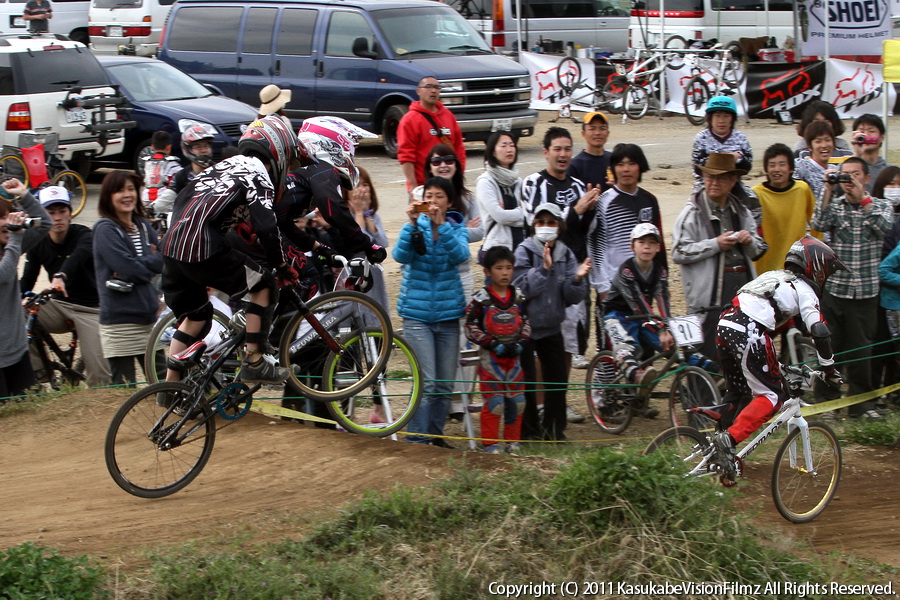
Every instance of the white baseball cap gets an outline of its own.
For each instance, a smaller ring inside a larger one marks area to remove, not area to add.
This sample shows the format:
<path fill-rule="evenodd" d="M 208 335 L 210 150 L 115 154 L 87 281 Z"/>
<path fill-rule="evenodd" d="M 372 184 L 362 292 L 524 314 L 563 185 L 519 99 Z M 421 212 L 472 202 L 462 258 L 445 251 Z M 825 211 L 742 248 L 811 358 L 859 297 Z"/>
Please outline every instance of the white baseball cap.
<path fill-rule="evenodd" d="M 51 205 L 58 204 L 62 204 L 71 207 L 70 195 L 67 189 L 61 186 L 49 186 L 39 190 L 38 198 L 42 206 L 46 208 Z"/>
<path fill-rule="evenodd" d="M 650 235 L 655 236 L 660 243 L 661 241 L 661 235 L 659 229 L 654 224 L 647 222 L 643 222 L 636 225 L 632 230 L 630 237 L 631 241 Z"/>

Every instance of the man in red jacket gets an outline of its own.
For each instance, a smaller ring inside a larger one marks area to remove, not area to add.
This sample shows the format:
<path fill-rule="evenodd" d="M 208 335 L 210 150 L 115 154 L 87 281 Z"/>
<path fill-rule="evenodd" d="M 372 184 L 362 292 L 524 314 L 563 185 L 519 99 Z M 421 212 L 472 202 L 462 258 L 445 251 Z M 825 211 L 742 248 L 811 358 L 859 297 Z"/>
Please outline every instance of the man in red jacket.
<path fill-rule="evenodd" d="M 418 81 L 417 92 L 419 100 L 411 103 L 408 113 L 401 119 L 398 128 L 398 159 L 403 170 L 409 192 L 419 185 L 424 184 L 425 178 L 424 162 L 428 154 L 434 146 L 440 143 L 446 143 L 454 148 L 459 167 L 464 171 L 466 158 L 462 135 L 455 117 L 440 101 L 440 93 L 441 85 L 436 78 L 428 76 Z"/>

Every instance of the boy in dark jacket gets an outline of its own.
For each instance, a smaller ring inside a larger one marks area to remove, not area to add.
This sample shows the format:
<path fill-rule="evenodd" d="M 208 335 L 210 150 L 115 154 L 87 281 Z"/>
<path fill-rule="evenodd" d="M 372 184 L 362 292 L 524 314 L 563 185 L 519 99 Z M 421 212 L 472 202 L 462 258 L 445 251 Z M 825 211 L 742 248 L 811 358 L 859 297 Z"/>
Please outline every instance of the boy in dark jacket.
<path fill-rule="evenodd" d="M 590 270 L 590 261 L 578 262 L 573 252 L 559 238 L 565 227 L 562 211 L 556 204 L 544 203 L 536 207 L 533 222 L 534 234 L 515 249 L 514 283 L 526 299 L 526 311 L 530 316 L 531 338 L 521 357 L 526 379 L 532 382 L 536 381 L 535 353 L 541 361 L 543 383 L 547 388 L 544 393 L 543 432 L 538 426 L 536 399 L 533 390 L 526 394 L 526 408 L 523 417 L 523 439 L 544 438 L 550 440 L 565 441 L 566 415 L 566 389 L 568 381 L 569 356 L 566 352 L 561 329 L 567 307 L 582 301 L 586 297 L 588 289 L 586 277 Z"/>
<path fill-rule="evenodd" d="M 607 339 L 600 342 L 611 349 L 629 381 L 643 387 L 654 381 L 659 374 L 651 365 L 643 369 L 638 367 L 642 345 L 658 352 L 670 350 L 675 342 L 670 330 L 654 321 L 635 320 L 628 317 L 656 314 L 663 319 L 670 318 L 670 306 L 667 269 L 654 260 L 661 249 L 662 241 L 659 229 L 653 223 L 641 222 L 633 228 L 630 235 L 633 256 L 622 263 L 612 281 L 605 303 L 604 323 Z M 687 363 L 716 372 L 718 367 L 700 354 L 689 354 L 686 357 Z M 638 413 L 649 419 L 658 415 L 658 409 L 647 407 Z M 654 302 L 657 308 L 655 314 L 653 308 Z"/>
<path fill-rule="evenodd" d="M 481 416 L 481 426 L 484 452 L 497 453 L 503 450 L 498 443 L 500 416 L 504 417 L 504 438 L 507 452 L 515 452 L 520 446 L 521 416 L 525 408 L 524 378 L 519 356 L 532 331 L 524 313 L 524 299 L 510 283 L 513 275 L 514 256 L 511 250 L 503 246 L 495 246 L 485 252 L 482 263 L 489 284 L 474 295 L 466 310 L 466 337 L 483 349 L 478 371 L 481 392 L 484 400 Z"/>

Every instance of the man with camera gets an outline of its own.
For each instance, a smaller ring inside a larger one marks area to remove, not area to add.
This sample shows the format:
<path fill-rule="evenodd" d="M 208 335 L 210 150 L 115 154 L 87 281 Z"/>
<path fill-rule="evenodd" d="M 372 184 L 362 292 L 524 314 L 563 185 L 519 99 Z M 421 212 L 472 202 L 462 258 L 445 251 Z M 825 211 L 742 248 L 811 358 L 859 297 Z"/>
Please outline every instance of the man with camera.
<path fill-rule="evenodd" d="M 872 387 L 870 360 L 866 360 L 871 354 L 870 344 L 874 341 L 879 293 L 878 267 L 881 259 L 881 248 L 885 234 L 889 232 L 893 223 L 892 206 L 889 201 L 871 197 L 865 189 L 872 179 L 867 161 L 859 157 L 849 157 L 839 167 L 839 172 L 828 168 L 824 175 L 825 185 L 814 212 L 810 227 L 822 232 L 831 234 L 831 246 L 848 270 L 837 273 L 829 278 L 821 295 L 822 312 L 831 331 L 835 354 L 846 364 L 842 368 L 844 380 L 849 382 L 849 395 L 871 391 Z M 861 403 L 848 408 L 851 417 L 879 418 L 873 403 Z M 816 385 L 816 401 L 822 401 L 838 397 L 840 393 L 827 387 Z M 843 196 L 835 197 L 838 190 L 843 191 Z M 844 354 L 840 353 L 857 348 L 855 352 Z"/>
<path fill-rule="evenodd" d="M 696 165 L 703 174 L 703 188 L 695 188 L 690 199 L 676 220 L 673 230 L 672 258 L 681 268 L 682 284 L 688 309 L 691 313 L 710 306 L 721 306 L 730 302 L 739 288 L 756 277 L 753 261 L 758 259 L 767 251 L 768 245 L 758 234 L 755 220 L 749 209 L 732 193 L 735 185 L 747 171 L 737 167 L 736 154 L 729 152 L 720 153 L 714 152 L 709 154 L 705 165 Z M 715 361 L 719 361 L 715 341 L 719 310 L 707 312 L 703 325 L 704 342 L 699 352 Z"/>
<path fill-rule="evenodd" d="M 85 366 L 86 381 L 89 386 L 109 385 L 110 381 L 109 363 L 104 358 L 100 343 L 99 330 L 99 299 L 96 286 L 92 246 L 92 231 L 88 227 L 72 223 L 72 212 L 68 190 L 62 187 L 52 186 L 42 189 L 38 195 L 41 204 L 50 216 L 51 226 L 48 235 L 26 254 L 26 259 L 20 283 L 22 293 L 33 289 L 42 267 L 46 270 L 51 286 L 58 290 L 57 296 L 41 308 L 38 318 L 42 326 L 52 333 L 64 333 L 69 331 L 66 320 L 75 324 Z M 36 367 L 40 362 L 32 362 Z"/>
<path fill-rule="evenodd" d="M 876 115 L 867 113 L 855 118 L 853 125 L 853 131 L 851 135 L 851 143 L 855 156 L 864 160 L 867 164 L 869 179 L 866 185 L 866 191 L 871 192 L 874 183 L 883 169 L 891 165 L 880 155 L 885 133 L 885 126 L 883 120 Z"/>

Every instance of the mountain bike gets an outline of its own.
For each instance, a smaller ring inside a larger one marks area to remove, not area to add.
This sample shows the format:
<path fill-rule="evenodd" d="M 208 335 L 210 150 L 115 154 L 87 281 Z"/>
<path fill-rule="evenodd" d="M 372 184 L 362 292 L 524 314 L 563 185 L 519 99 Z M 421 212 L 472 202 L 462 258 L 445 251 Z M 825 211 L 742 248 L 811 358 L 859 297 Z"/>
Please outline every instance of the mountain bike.
<path fill-rule="evenodd" d="M 71 337 L 64 350 L 43 326 L 38 319 L 39 310 L 51 299 L 55 289 L 51 288 L 38 293 L 24 292 L 23 297 L 27 313 L 26 320 L 26 330 L 30 351 L 39 358 L 42 367 L 35 369 L 35 375 L 38 382 L 48 382 L 53 390 L 59 390 L 64 383 L 75 387 L 85 379 L 83 364 L 74 359 L 78 346 L 78 336 L 73 322 L 66 321 Z"/>
<path fill-rule="evenodd" d="M 72 213 L 76 217 L 83 209 L 86 203 L 87 195 L 86 183 L 78 173 L 68 168 L 58 150 L 58 134 L 53 133 L 45 134 L 19 134 L 19 147 L 3 146 L 3 154 L 0 158 L 0 179 L 11 177 L 20 180 L 25 187 L 35 191 L 46 185 L 62 186 L 69 191 Z"/>
<path fill-rule="evenodd" d="M 245 338 L 245 321 L 239 311 L 229 322 L 227 331 L 215 344 L 214 352 L 207 353 L 207 342 L 201 339 L 182 352 L 167 359 L 167 366 L 181 372 L 183 381 L 154 383 L 132 395 L 114 415 L 105 439 L 105 460 L 110 475 L 123 490 L 140 497 L 155 498 L 173 494 L 195 479 L 210 458 L 217 430 L 232 423 L 247 413 L 261 384 L 248 385 L 239 381 L 240 366 L 234 367 Z M 294 287 L 281 289 L 279 305 L 295 309 L 281 335 L 279 362 L 292 370 L 287 384 L 306 398 L 323 402 L 336 402 L 362 392 L 382 373 L 395 343 L 389 318 L 381 306 L 365 294 L 351 291 L 330 292 L 304 302 Z M 326 362 L 349 366 L 312 377 L 303 374 L 303 365 L 292 365 L 293 359 L 310 354 Z"/>
<path fill-rule="evenodd" d="M 340 427 L 353 433 L 378 437 L 391 436 L 403 428 L 418 408 L 423 392 L 423 376 L 416 355 L 403 337 L 393 333 L 387 362 L 370 383 L 347 398 L 336 400 L 325 400 L 328 411 Z M 301 323 L 293 329 L 295 334 L 286 333 L 295 314 L 281 306 L 276 308 L 270 343 L 283 351 L 283 335 L 293 335 L 295 341 L 287 346 L 289 364 L 298 366 L 300 371 L 291 375 L 310 389 L 338 392 L 361 379 L 383 343 L 384 337 L 379 327 L 365 327 L 365 317 L 341 330 L 351 332 L 343 341 L 343 352 L 339 354 L 324 352 L 320 344 L 308 337 L 310 325 Z M 163 315 L 152 329 L 145 352 L 144 370 L 149 383 L 157 383 L 161 357 L 167 355 L 172 334 L 176 326 L 175 316 L 170 312 Z M 208 362 L 223 350 L 225 341 L 230 338 L 233 318 L 242 323 L 243 311 L 231 316 L 214 309 L 211 329 L 204 339 L 207 345 L 203 360 Z M 290 409 L 301 405 L 307 397 L 303 390 L 289 385 L 281 405 Z M 235 348 L 220 369 L 233 378 L 241 360 L 240 348 Z M 335 289 L 342 289 L 349 271 L 349 262 L 341 257 L 345 265 L 336 281 Z M 370 418 L 375 405 L 381 405 L 386 416 L 384 422 L 372 422 Z M 334 314 L 319 317 L 320 321 L 351 318 L 345 311 L 336 310 Z"/>
<path fill-rule="evenodd" d="M 637 407 L 647 405 L 651 397 L 667 397 L 670 417 L 676 425 L 684 420 L 681 411 L 691 407 L 718 403 L 721 399 L 720 391 L 711 374 L 699 367 L 688 364 L 688 355 L 695 354 L 702 341 L 702 330 L 699 317 L 695 315 L 665 319 L 656 315 L 634 315 L 629 320 L 645 321 L 644 325 L 666 326 L 676 340 L 674 346 L 668 350 L 653 353 L 646 359 L 638 363 L 637 368 L 644 369 L 660 361 L 665 361 L 657 368 L 659 375 L 650 385 L 643 387 L 628 382 L 625 372 L 614 354 L 603 316 L 605 310 L 602 305 L 598 305 L 598 339 L 604 340 L 603 348 L 591 361 L 586 376 L 586 397 L 589 411 L 598 427 L 609 434 L 618 434 L 624 431 L 630 423 Z M 654 389 L 666 376 L 674 373 L 670 391 L 657 394 Z"/>
<path fill-rule="evenodd" d="M 814 378 L 823 379 L 822 372 L 807 367 L 782 366 L 782 374 L 789 397 L 766 427 L 737 453 L 733 467 L 736 477 L 743 477 L 745 460 L 787 422 L 788 432 L 775 454 L 771 485 L 771 491 L 776 508 L 785 519 L 797 523 L 809 522 L 817 517 L 827 506 L 836 493 L 842 468 L 842 455 L 839 440 L 831 428 L 823 422 L 808 422 L 801 413 L 803 389 L 809 387 Z M 718 477 L 724 487 L 733 487 L 737 481 L 724 476 L 727 471 L 709 435 L 691 427 L 673 427 L 661 433 L 649 444 L 644 453 L 663 451 L 675 455 L 686 470 L 685 477 Z M 723 416 L 733 413 L 735 407 L 729 404 L 690 408 L 716 423 L 716 432 L 723 430 L 722 423 Z"/>

